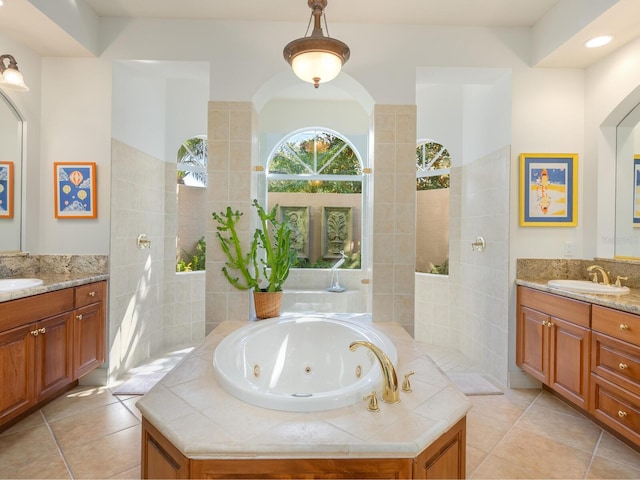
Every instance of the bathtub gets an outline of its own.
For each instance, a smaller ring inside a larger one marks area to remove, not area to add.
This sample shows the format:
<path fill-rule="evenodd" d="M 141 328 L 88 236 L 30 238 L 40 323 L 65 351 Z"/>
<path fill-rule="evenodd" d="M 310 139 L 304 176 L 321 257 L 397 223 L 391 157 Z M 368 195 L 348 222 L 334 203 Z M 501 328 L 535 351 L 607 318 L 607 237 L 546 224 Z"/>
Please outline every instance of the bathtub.
<path fill-rule="evenodd" d="M 223 339 L 215 350 L 213 360 L 215 376 L 219 384 L 232 395 L 250 404 L 276 410 L 298 412 L 308 412 L 329 410 L 354 404 L 363 401 L 363 397 L 373 391 L 381 393 L 383 379 L 380 365 L 374 355 L 366 348 L 350 351 L 349 346 L 353 341 L 362 340 L 369 341 L 382 349 L 395 365 L 397 361 L 397 350 L 388 337 L 376 329 L 362 316 L 336 316 L 328 315 L 306 315 L 282 317 L 254 322 L 235 331 Z"/>

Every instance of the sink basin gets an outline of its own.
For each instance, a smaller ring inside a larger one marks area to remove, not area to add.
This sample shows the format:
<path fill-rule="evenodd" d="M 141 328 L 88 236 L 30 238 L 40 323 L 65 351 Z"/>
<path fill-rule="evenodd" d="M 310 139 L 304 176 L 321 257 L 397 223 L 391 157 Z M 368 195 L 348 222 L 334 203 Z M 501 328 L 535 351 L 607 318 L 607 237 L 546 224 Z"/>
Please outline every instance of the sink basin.
<path fill-rule="evenodd" d="M 24 289 L 33 287 L 38 286 L 43 284 L 43 280 L 34 278 L 11 278 L 7 279 L 0 279 L 0 292 L 5 292 Z"/>
<path fill-rule="evenodd" d="M 547 283 L 549 287 L 581 293 L 587 293 L 611 295 L 623 295 L 629 293 L 629 288 L 623 286 L 619 287 L 612 285 L 597 284 L 591 281 L 583 280 L 566 280 L 562 279 L 560 280 L 551 280 Z"/>

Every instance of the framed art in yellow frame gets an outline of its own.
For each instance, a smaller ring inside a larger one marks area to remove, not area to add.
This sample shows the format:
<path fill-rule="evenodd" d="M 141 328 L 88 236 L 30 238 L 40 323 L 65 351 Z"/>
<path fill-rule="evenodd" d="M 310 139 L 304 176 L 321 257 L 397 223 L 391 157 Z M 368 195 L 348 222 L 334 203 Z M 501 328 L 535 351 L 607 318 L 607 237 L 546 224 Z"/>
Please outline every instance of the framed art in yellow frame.
<path fill-rule="evenodd" d="M 522 153 L 520 157 L 520 226 L 577 226 L 578 154 Z"/>

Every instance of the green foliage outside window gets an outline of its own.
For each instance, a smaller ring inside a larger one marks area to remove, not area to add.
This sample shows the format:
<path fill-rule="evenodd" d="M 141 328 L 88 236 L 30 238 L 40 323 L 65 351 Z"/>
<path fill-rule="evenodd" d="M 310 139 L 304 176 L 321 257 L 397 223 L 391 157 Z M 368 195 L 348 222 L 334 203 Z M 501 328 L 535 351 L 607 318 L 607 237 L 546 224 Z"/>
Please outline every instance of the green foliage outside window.
<path fill-rule="evenodd" d="M 425 142 L 418 145 L 416 149 L 416 169 L 418 173 L 424 173 L 451 168 L 451 158 L 449 153 L 442 145 L 435 142 Z M 431 176 L 418 176 L 416 181 L 417 191 L 436 189 L 449 188 L 449 173 L 444 173 Z"/>
<path fill-rule="evenodd" d="M 205 270 L 206 260 L 206 242 L 204 237 L 201 237 L 196 244 L 194 252 L 190 253 L 183 249 L 182 254 L 176 265 L 176 272 L 187 272 Z"/>

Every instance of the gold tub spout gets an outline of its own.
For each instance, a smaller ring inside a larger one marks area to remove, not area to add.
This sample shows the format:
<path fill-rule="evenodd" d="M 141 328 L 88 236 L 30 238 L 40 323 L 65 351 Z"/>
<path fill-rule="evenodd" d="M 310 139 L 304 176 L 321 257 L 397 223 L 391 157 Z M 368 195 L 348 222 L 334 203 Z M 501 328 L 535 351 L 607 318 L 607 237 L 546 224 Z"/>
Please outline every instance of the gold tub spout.
<path fill-rule="evenodd" d="M 385 403 L 398 403 L 400 400 L 396 372 L 391 361 L 385 353 L 380 348 L 368 341 L 353 341 L 349 347 L 351 351 L 355 351 L 360 346 L 365 346 L 374 353 L 381 366 L 384 378 L 384 387 L 382 399 Z"/>

